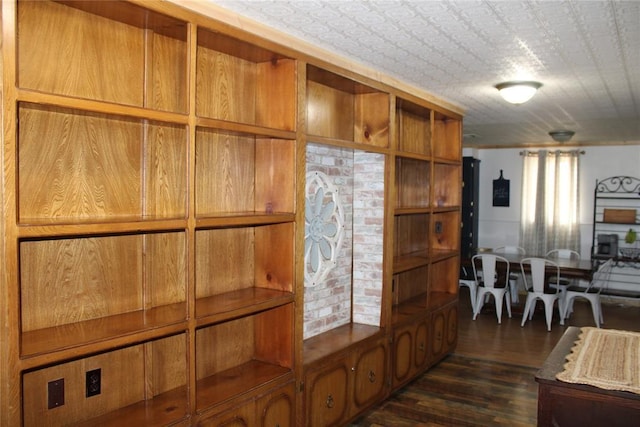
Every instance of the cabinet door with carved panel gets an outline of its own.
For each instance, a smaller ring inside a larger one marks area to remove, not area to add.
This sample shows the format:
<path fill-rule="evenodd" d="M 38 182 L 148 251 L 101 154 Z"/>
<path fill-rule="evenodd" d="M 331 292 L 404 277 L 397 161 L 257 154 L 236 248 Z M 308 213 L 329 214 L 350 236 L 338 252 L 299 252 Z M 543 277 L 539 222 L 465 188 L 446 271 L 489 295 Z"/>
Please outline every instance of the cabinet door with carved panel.
<path fill-rule="evenodd" d="M 255 425 L 255 401 L 251 400 L 240 406 L 209 418 L 204 419 L 197 423 L 198 427 L 250 427 Z"/>
<path fill-rule="evenodd" d="M 259 427 L 293 427 L 295 424 L 294 420 L 295 394 L 294 384 L 293 383 L 262 397 L 257 400 L 256 409 L 258 420 Z"/>
<path fill-rule="evenodd" d="M 338 425 L 348 417 L 349 373 L 350 368 L 347 357 L 342 357 L 329 364 L 316 369 L 310 370 L 305 377 L 305 389 L 306 397 L 305 399 L 307 424 L 312 427 L 321 426 L 329 426 Z"/>
<path fill-rule="evenodd" d="M 458 332 L 458 304 L 456 303 L 447 308 L 447 332 L 446 341 L 449 352 L 452 352 L 455 348 L 457 344 Z"/>
<path fill-rule="evenodd" d="M 352 372 L 354 375 L 353 388 L 353 406 L 351 410 L 353 416 L 371 404 L 381 399 L 388 388 L 385 387 L 388 357 L 387 346 L 385 340 L 381 339 L 368 349 L 353 353 L 353 361 Z"/>
<path fill-rule="evenodd" d="M 397 328 L 394 333 L 393 350 L 393 362 L 392 385 L 395 388 L 411 380 L 415 375 L 426 367 L 428 360 L 428 327 L 425 319 L 422 319 L 417 322 L 408 324 Z"/>
<path fill-rule="evenodd" d="M 454 350 L 457 342 L 457 331 L 458 311 L 457 303 L 454 303 L 432 312 L 431 320 L 431 343 L 430 364 L 436 363 L 446 355 Z"/>

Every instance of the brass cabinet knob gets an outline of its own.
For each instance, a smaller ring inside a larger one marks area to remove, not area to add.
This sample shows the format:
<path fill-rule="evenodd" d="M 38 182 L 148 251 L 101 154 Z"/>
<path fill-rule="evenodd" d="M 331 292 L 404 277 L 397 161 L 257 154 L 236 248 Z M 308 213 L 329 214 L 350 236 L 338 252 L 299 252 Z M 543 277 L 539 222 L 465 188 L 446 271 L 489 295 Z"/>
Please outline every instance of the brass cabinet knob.
<path fill-rule="evenodd" d="M 326 406 L 329 408 L 333 408 L 335 404 L 334 400 L 331 394 L 329 394 L 326 401 Z"/>

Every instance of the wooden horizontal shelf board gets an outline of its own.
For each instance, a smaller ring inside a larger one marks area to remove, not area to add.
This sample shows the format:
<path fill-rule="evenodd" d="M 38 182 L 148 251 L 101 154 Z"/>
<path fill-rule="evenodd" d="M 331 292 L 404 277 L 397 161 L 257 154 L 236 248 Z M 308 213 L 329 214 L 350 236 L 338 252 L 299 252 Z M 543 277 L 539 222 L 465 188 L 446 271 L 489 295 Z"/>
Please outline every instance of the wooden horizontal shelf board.
<path fill-rule="evenodd" d="M 433 160 L 436 165 L 440 164 L 457 166 L 461 166 L 462 163 L 461 160 L 456 159 L 452 159 L 440 157 L 434 157 Z"/>
<path fill-rule="evenodd" d="M 305 365 L 311 364 L 318 360 L 348 348 L 358 343 L 375 336 L 383 330 L 376 326 L 353 323 L 350 323 L 333 329 L 308 339 L 304 341 L 304 355 L 303 359 Z"/>
<path fill-rule="evenodd" d="M 312 65 L 307 65 L 307 79 L 343 92 L 354 94 L 375 93 L 380 93 L 380 90 L 356 81 L 352 79 Z"/>
<path fill-rule="evenodd" d="M 458 295 L 454 293 L 442 292 L 430 292 L 428 300 L 430 309 L 436 309 L 444 306 L 457 300 L 458 299 Z"/>
<path fill-rule="evenodd" d="M 393 306 L 392 311 L 393 323 L 408 316 L 411 317 L 418 315 L 425 312 L 426 308 L 427 294 L 423 293 L 412 298 L 401 302 Z"/>
<path fill-rule="evenodd" d="M 289 379 L 288 377 L 293 376 L 291 369 L 268 363 L 254 360 L 248 362 L 208 377 L 198 380 L 196 386 L 196 404 L 197 410 L 201 413 L 228 400 L 270 384 L 281 379 L 283 382 Z"/>
<path fill-rule="evenodd" d="M 19 225 L 18 230 L 18 236 L 22 238 L 31 238 L 53 236 L 91 235 L 162 231 L 172 231 L 183 230 L 187 228 L 187 219 L 171 219 L 131 218 L 127 217 L 117 218 L 110 217 L 108 222 L 104 222 L 94 219 L 72 223 L 67 219 L 60 219 L 60 223 L 52 223 L 51 219 L 41 220 L 29 220 Z"/>
<path fill-rule="evenodd" d="M 145 310 L 141 310 L 79 322 L 31 331 L 23 332 L 21 342 L 21 357 L 30 357 L 45 353 L 70 349 L 83 345 L 110 340 L 104 345 L 108 348 L 114 347 L 113 340 L 118 337 L 123 337 L 156 329 L 173 324 L 179 324 L 186 321 L 186 303 L 176 303 Z"/>
<path fill-rule="evenodd" d="M 252 43 L 232 37 L 217 31 L 210 31 L 200 27 L 198 34 L 198 45 L 219 52 L 246 60 L 254 63 L 274 61 L 287 58 L 286 56 L 256 45 Z"/>
<path fill-rule="evenodd" d="M 390 153 L 390 149 L 385 147 L 381 147 L 373 145 L 355 142 L 353 141 L 327 137 L 316 135 L 307 135 L 306 139 L 308 143 L 315 143 L 319 144 L 351 149 L 356 150 L 386 154 Z"/>
<path fill-rule="evenodd" d="M 433 213 L 438 213 L 457 212 L 460 210 L 460 206 L 456 205 L 454 206 L 446 206 L 434 207 L 433 209 Z"/>
<path fill-rule="evenodd" d="M 455 250 L 435 250 L 435 249 L 431 251 L 431 261 L 433 262 L 437 262 L 450 258 L 454 257 L 459 255 L 459 251 L 457 249 Z"/>
<path fill-rule="evenodd" d="M 394 327 L 398 327 L 402 325 L 410 324 L 416 322 L 425 317 L 427 313 L 426 308 L 423 307 L 421 310 L 410 313 L 399 313 L 394 311 L 392 317 L 391 323 Z"/>
<path fill-rule="evenodd" d="M 178 38 L 184 41 L 186 40 L 186 23 L 165 15 L 158 13 L 152 13 L 148 8 L 129 3 L 124 3 L 115 8 L 108 3 L 91 1 L 63 0 L 58 0 L 59 2 L 72 7 L 116 21 L 135 26 L 144 29 L 150 29 L 168 36 Z"/>
<path fill-rule="evenodd" d="M 188 115 L 179 113 L 167 112 L 148 108 L 124 105 L 105 101 L 97 101 L 60 95 L 51 94 L 23 89 L 17 90 L 17 101 L 38 104 L 44 104 L 59 108 L 65 108 L 77 111 L 89 112 L 109 115 L 147 120 L 163 123 L 186 126 L 188 123 Z"/>
<path fill-rule="evenodd" d="M 239 123 L 235 122 L 203 117 L 199 117 L 197 120 L 197 126 L 224 131 L 231 133 L 236 133 L 244 135 L 251 135 L 281 139 L 294 140 L 297 134 L 293 131 L 270 128 L 251 124 Z"/>
<path fill-rule="evenodd" d="M 280 306 L 290 303 L 294 301 L 294 293 L 264 288 L 252 287 L 199 299 L 196 302 L 196 316 L 198 319 L 198 326 L 202 326 L 258 312 Z"/>
<path fill-rule="evenodd" d="M 396 158 L 405 158 L 415 160 L 423 161 L 427 162 L 431 162 L 433 159 L 431 155 L 427 155 L 408 151 L 397 150 L 399 151 L 396 151 Z"/>
<path fill-rule="evenodd" d="M 139 402 L 116 411 L 76 424 L 78 427 L 85 426 L 112 426 L 116 427 L 162 425 L 171 425 L 184 418 L 188 415 L 187 394 L 187 387 L 181 387 L 161 394 L 151 399 Z"/>
<path fill-rule="evenodd" d="M 423 206 L 425 207 L 396 207 L 394 211 L 395 215 L 404 215 L 423 214 L 427 214 L 431 213 L 432 209 L 428 206 Z"/>
<path fill-rule="evenodd" d="M 394 257 L 394 274 L 420 267 L 427 265 L 429 261 L 428 256 L 426 251 L 421 251 L 406 255 Z"/>
<path fill-rule="evenodd" d="M 295 213 L 275 213 L 269 214 L 262 212 L 236 212 L 227 214 L 221 213 L 216 213 L 215 216 L 200 217 L 196 219 L 196 228 L 215 228 L 231 226 L 243 226 L 262 225 L 283 223 L 295 221 Z"/>

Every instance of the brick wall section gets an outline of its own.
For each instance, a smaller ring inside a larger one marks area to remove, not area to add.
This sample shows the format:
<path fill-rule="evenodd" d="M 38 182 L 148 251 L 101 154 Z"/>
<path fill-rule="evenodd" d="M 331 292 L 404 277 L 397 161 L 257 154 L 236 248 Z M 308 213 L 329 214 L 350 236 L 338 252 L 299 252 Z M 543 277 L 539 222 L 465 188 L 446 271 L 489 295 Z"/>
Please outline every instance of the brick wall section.
<path fill-rule="evenodd" d="M 380 154 L 355 151 L 354 156 L 354 192 L 353 215 L 354 219 L 353 230 L 353 322 L 380 326 L 383 273 L 384 208 L 384 155 Z"/>
<path fill-rule="evenodd" d="M 315 144 L 308 144 L 306 157 L 307 171 L 319 171 L 333 178 L 333 184 L 338 187 L 344 209 L 345 221 L 344 236 L 336 265 L 330 272 L 324 282 L 311 287 L 305 286 L 304 299 L 304 326 L 303 333 L 304 339 L 308 338 L 350 322 L 351 318 L 352 250 L 352 222 L 353 180 L 353 150 Z"/>
<path fill-rule="evenodd" d="M 352 321 L 378 326 L 380 324 L 382 285 L 384 194 L 384 155 L 315 144 L 307 144 L 307 172 L 314 171 L 322 172 L 333 178 L 333 184 L 338 187 L 345 213 L 345 234 L 336 265 L 324 282 L 312 287 L 305 287 L 304 302 L 304 340 Z"/>

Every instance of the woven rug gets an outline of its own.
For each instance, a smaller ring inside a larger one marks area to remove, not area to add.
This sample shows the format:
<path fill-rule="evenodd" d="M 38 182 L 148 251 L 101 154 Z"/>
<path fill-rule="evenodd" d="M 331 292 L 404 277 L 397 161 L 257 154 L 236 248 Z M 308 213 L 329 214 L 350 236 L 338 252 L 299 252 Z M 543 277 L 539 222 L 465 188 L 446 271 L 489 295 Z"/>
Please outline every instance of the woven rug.
<path fill-rule="evenodd" d="M 627 391 L 640 394 L 640 333 L 590 327 L 583 327 L 570 353 L 564 366 L 564 371 L 557 374 L 556 378 L 561 381 L 580 384 L 585 384 L 609 390 Z"/>

